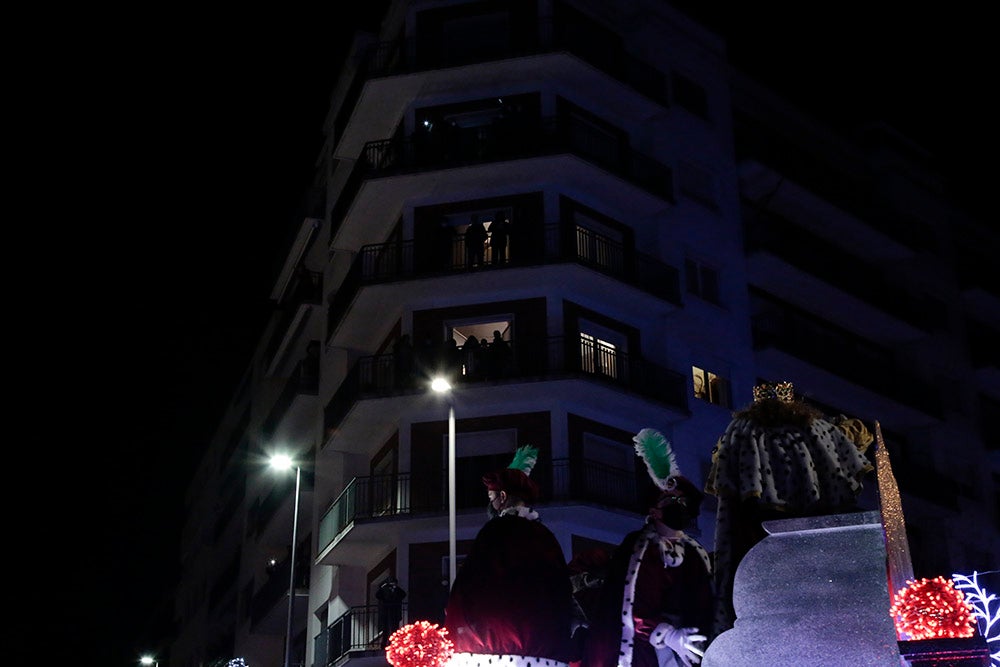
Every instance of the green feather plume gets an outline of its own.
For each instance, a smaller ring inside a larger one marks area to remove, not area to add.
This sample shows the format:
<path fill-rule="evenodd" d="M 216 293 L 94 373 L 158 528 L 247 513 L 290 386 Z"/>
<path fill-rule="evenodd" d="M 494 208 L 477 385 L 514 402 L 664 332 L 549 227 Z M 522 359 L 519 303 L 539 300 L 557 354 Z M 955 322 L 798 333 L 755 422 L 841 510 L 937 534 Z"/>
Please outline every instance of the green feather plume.
<path fill-rule="evenodd" d="M 680 475 L 680 470 L 670 443 L 662 433 L 652 428 L 643 428 L 633 439 L 636 453 L 645 463 L 652 479 L 658 487 L 665 490 L 668 478 Z"/>
<path fill-rule="evenodd" d="M 530 445 L 526 445 L 517 449 L 514 458 L 507 468 L 517 469 L 529 476 L 537 461 L 538 449 Z"/>

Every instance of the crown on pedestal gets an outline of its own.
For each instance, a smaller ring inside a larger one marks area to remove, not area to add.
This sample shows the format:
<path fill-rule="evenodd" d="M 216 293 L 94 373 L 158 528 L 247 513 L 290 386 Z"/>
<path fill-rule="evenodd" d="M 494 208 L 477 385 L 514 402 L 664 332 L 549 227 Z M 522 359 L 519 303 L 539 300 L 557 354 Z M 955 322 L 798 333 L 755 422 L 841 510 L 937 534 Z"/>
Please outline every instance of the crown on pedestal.
<path fill-rule="evenodd" d="M 792 382 L 788 381 L 773 384 L 769 383 L 764 383 L 757 385 L 753 388 L 753 400 L 755 402 L 767 399 L 776 399 L 785 402 L 791 402 L 794 398 L 794 387 Z"/>

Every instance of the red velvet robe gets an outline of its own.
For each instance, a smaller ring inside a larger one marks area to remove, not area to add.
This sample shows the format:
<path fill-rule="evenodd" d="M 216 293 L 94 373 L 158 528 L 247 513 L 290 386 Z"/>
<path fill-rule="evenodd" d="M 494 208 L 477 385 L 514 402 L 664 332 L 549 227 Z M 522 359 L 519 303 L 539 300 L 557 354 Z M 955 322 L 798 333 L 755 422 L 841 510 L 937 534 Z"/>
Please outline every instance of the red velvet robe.
<path fill-rule="evenodd" d="M 677 567 L 665 567 L 660 549 L 654 539 L 650 541 L 639 563 L 632 610 L 634 636 L 630 642 L 632 649 L 631 667 L 660 667 L 656 652 L 649 642 L 650 635 L 659 623 L 665 622 L 677 627 L 697 627 L 705 635 L 712 625 L 714 603 L 711 575 L 702 558 L 691 545 L 686 545 L 683 561 Z M 591 620 L 583 663 L 583 667 L 617 667 L 622 652 L 623 626 L 622 618 L 626 576 L 639 539 L 651 534 L 646 528 L 629 534 L 615 551 L 601 594 L 597 612 Z"/>
<path fill-rule="evenodd" d="M 538 521 L 514 515 L 506 515 L 489 520 L 480 531 L 471 549 L 458 570 L 446 609 L 445 624 L 456 653 L 526 656 L 568 662 L 578 659 L 571 637 L 572 607 L 572 589 L 569 570 L 560 546 L 554 535 Z"/>

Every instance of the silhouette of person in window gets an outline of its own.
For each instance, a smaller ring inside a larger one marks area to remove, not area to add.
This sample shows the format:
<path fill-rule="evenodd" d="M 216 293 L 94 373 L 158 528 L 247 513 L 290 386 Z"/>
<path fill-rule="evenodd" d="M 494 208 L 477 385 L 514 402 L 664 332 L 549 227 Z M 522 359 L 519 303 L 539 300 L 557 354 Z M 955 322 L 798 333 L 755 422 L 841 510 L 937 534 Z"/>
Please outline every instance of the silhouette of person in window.
<path fill-rule="evenodd" d="M 482 371 L 482 350 L 478 339 L 474 336 L 469 336 L 462 347 L 463 357 L 463 362 L 465 366 L 465 374 L 468 379 L 478 379 Z"/>
<path fill-rule="evenodd" d="M 509 236 L 509 221 L 504 211 L 500 210 L 495 213 L 494 218 L 490 226 L 491 263 L 495 265 L 505 263 L 507 258 L 507 247 Z"/>
<path fill-rule="evenodd" d="M 464 233 L 464 238 L 467 262 L 467 269 L 476 266 L 482 266 L 484 257 L 485 243 L 487 236 L 486 229 L 478 215 L 472 215 L 472 221 Z"/>
<path fill-rule="evenodd" d="M 489 366 L 488 373 L 490 379 L 495 379 L 506 376 L 509 371 L 512 354 L 510 346 L 503 338 L 499 330 L 494 330 L 493 335 L 493 340 L 489 345 L 488 352 Z"/>

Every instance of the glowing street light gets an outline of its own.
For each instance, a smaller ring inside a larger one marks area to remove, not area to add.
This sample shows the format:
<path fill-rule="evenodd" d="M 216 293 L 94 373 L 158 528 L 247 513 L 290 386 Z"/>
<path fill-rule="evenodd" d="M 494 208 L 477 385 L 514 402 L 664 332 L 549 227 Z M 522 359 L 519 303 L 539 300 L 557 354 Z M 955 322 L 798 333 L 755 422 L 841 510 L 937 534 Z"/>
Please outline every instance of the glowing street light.
<path fill-rule="evenodd" d="M 271 467 L 279 471 L 284 471 L 294 467 L 296 472 L 291 550 L 290 557 L 290 572 L 289 579 L 287 620 L 285 646 L 284 667 L 290 667 L 290 660 L 292 640 L 292 632 L 294 600 L 297 528 L 299 504 L 301 468 L 293 462 L 289 456 L 284 454 L 276 454 L 269 459 Z"/>
<path fill-rule="evenodd" d="M 147 666 L 152 665 L 158 667 L 158 662 L 154 657 L 148 656 L 142 656 L 139 661 L 141 665 Z"/>
<path fill-rule="evenodd" d="M 456 438 L 454 405 L 453 396 L 451 392 L 452 386 L 448 380 L 440 376 L 433 379 L 431 386 L 432 390 L 447 397 L 449 409 L 448 426 L 448 484 L 449 506 L 449 591 L 454 582 L 456 575 L 456 560 L 457 556 L 456 541 Z"/>

